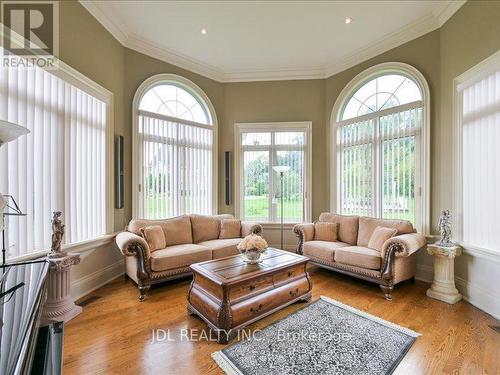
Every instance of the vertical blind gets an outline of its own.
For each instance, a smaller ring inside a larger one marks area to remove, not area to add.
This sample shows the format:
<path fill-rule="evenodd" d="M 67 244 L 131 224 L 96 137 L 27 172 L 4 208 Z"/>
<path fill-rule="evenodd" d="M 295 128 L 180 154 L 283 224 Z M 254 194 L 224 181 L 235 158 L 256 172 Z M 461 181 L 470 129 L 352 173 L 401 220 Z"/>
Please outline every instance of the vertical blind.
<path fill-rule="evenodd" d="M 465 244 L 491 250 L 500 251 L 500 232 L 496 227 L 500 210 L 500 200 L 498 196 L 498 191 L 500 184 L 500 85 L 500 68 L 496 71 L 480 78 L 460 88 L 462 99 L 461 113 L 462 121 L 462 153 L 461 157 L 462 171 L 462 237 Z"/>
<path fill-rule="evenodd" d="M 144 111 L 139 111 L 139 154 L 141 158 L 140 171 L 140 190 L 139 209 L 143 217 L 150 219 L 156 219 L 170 217 L 188 213 L 211 214 L 213 209 L 212 205 L 213 185 L 212 181 L 213 129 L 212 125 L 175 121 L 159 114 L 155 114 Z"/>
<path fill-rule="evenodd" d="M 0 148 L 0 193 L 13 195 L 26 217 L 8 217 L 6 236 L 9 257 L 20 256 L 31 252 L 50 249 L 52 212 L 58 210 L 63 212 L 66 228 L 65 243 L 74 243 L 94 238 L 106 233 L 105 190 L 105 162 L 106 104 L 62 79 L 38 67 L 26 67 L 8 68 L 0 66 L 0 119 L 16 123 L 29 129 L 30 133 Z"/>
<path fill-rule="evenodd" d="M 339 181 L 340 190 L 339 194 L 340 212 L 344 214 L 378 216 L 376 217 L 406 219 L 415 223 L 419 214 L 417 207 L 419 181 L 418 170 L 419 138 L 422 125 L 422 101 L 416 101 L 411 103 L 372 113 L 337 123 L 337 134 Z"/>
<path fill-rule="evenodd" d="M 307 142 L 306 132 L 291 129 L 272 132 L 258 132 L 252 131 L 242 132 L 240 141 L 241 175 L 242 186 L 241 203 L 244 219 L 251 221 L 279 222 L 281 217 L 281 194 L 283 194 L 283 216 L 285 222 L 302 222 L 305 217 L 305 161 Z M 281 192 L 281 185 L 280 174 L 273 170 L 272 166 L 287 166 L 291 168 L 283 175 L 283 192 Z"/>

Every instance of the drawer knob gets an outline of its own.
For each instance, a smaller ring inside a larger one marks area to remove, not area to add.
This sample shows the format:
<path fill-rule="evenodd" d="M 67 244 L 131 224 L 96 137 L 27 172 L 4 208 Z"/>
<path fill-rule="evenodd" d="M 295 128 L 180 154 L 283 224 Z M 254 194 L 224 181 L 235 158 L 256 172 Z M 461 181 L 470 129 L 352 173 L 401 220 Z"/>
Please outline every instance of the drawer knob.
<path fill-rule="evenodd" d="M 294 274 L 293 273 L 292 271 L 288 271 L 288 275 L 287 273 L 288 277 L 290 277 Z"/>
<path fill-rule="evenodd" d="M 296 296 L 297 294 L 298 296 L 299 290 L 297 287 L 295 290 L 291 290 L 289 293 L 292 297 Z"/>
<path fill-rule="evenodd" d="M 259 304 L 257 308 L 252 307 L 250 310 L 250 312 L 255 313 L 259 312 L 262 308 L 263 307 L 262 304 Z"/>
<path fill-rule="evenodd" d="M 257 287 L 254 285 L 250 285 L 249 287 L 250 291 L 252 291 Z"/>

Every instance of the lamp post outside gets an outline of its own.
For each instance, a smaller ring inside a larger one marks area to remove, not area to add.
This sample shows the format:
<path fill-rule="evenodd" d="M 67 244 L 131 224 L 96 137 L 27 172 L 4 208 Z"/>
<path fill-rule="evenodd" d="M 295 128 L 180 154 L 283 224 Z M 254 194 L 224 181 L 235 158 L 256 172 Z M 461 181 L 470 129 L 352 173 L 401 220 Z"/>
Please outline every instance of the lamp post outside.
<path fill-rule="evenodd" d="M 280 174 L 280 200 L 281 208 L 280 212 L 281 220 L 280 240 L 281 238 L 280 244 L 280 248 L 282 251 L 284 246 L 283 241 L 284 219 L 284 201 L 283 197 L 284 185 L 284 173 L 290 170 L 290 166 L 273 166 L 273 170 Z"/>

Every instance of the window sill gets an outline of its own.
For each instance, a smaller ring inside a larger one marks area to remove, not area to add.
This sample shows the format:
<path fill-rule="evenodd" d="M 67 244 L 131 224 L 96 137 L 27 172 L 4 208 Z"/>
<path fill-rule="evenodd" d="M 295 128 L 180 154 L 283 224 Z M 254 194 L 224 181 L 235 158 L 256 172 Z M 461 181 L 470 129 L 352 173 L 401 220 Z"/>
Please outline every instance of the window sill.
<path fill-rule="evenodd" d="M 268 222 L 266 223 L 258 223 L 265 229 L 281 229 L 281 225 L 280 223 L 276 223 Z M 293 229 L 293 227 L 298 223 L 284 223 L 283 226 L 284 229 Z"/>
<path fill-rule="evenodd" d="M 82 253 L 99 247 L 107 244 L 112 243 L 118 232 L 110 234 L 103 235 L 93 239 L 76 243 L 66 245 L 62 245 L 62 250 L 73 253 Z M 49 250 L 45 250 L 43 251 L 39 251 L 24 255 L 7 259 L 7 263 L 13 263 L 34 260 L 46 256 L 49 252 Z"/>
<path fill-rule="evenodd" d="M 496 262 L 500 262 L 500 252 L 488 249 L 486 249 L 467 244 L 461 243 L 457 244 L 462 247 L 463 253 L 470 256 L 482 258 Z M 438 241 L 440 236 L 436 235 L 426 235 L 427 243 L 430 244 Z"/>
<path fill-rule="evenodd" d="M 500 262 L 500 252 L 481 248 L 466 244 L 458 244 L 463 247 L 463 252 L 468 255 L 482 258 L 497 262 Z"/>

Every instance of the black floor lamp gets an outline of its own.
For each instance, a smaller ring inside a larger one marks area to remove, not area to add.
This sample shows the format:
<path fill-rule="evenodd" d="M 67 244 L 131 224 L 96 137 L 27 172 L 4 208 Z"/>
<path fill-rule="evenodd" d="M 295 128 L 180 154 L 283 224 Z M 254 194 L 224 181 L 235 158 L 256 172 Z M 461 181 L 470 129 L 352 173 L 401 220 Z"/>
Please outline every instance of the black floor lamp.
<path fill-rule="evenodd" d="M 281 214 L 280 213 L 281 219 L 281 234 L 280 249 L 283 250 L 283 241 L 284 219 L 284 201 L 283 197 L 284 185 L 284 173 L 290 170 L 290 166 L 273 166 L 273 170 L 278 173 L 280 174 L 280 185 L 281 187 L 280 192 Z"/>

